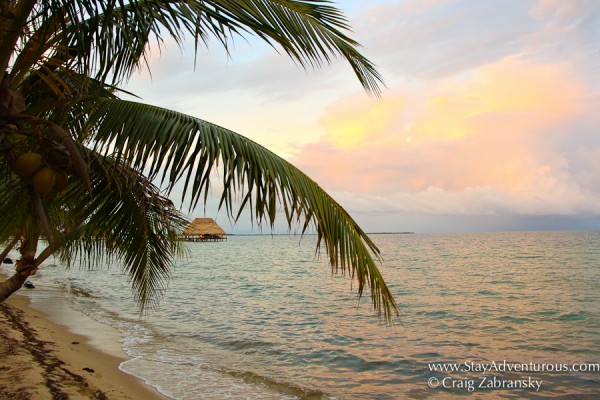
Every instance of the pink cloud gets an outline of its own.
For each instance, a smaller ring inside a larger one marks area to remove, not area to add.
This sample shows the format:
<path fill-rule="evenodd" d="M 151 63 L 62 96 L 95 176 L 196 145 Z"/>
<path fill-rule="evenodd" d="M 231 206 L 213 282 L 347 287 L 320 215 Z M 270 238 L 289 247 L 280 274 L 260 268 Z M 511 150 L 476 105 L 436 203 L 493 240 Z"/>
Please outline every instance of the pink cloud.
<path fill-rule="evenodd" d="M 406 86 L 387 93 L 383 99 L 349 98 L 332 105 L 321 120 L 328 134 L 320 141 L 301 147 L 291 161 L 303 169 L 327 189 L 343 193 L 351 193 L 371 199 L 381 206 L 401 202 L 407 211 L 457 214 L 477 210 L 482 213 L 511 209 L 515 211 L 534 214 L 552 211 L 561 214 L 584 210 L 600 210 L 600 197 L 596 189 L 584 186 L 583 178 L 589 179 L 590 163 L 584 163 L 576 174 L 569 169 L 574 155 L 566 153 L 561 147 L 574 134 L 587 135 L 578 128 L 581 121 L 588 121 L 587 126 L 598 126 L 589 96 L 597 103 L 599 95 L 587 93 L 583 82 L 573 78 L 575 74 L 567 64 L 527 63 L 515 58 L 477 68 L 468 75 L 442 81 L 426 88 Z M 382 118 L 374 117 L 374 110 L 384 110 Z"/>

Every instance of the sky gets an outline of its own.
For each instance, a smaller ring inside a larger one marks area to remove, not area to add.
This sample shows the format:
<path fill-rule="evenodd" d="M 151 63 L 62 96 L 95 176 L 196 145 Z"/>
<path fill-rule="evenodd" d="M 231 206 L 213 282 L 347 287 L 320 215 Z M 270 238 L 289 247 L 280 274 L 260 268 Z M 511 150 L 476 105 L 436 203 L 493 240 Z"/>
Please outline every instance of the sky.
<path fill-rule="evenodd" d="M 193 41 L 181 48 L 167 41 L 165 49 L 151 51 L 150 69 L 134 76 L 126 87 L 150 104 L 174 109 L 234 130 L 263 145 L 296 165 L 329 192 L 367 232 L 444 232 L 573 229 L 600 229 L 600 3 L 596 0 L 506 0 L 498 1 L 442 0 L 350 1 L 335 1 L 345 13 L 354 31 L 349 35 L 362 44 L 361 52 L 377 66 L 386 83 L 380 98 L 366 94 L 348 65 L 339 59 L 318 70 L 304 70 L 256 38 L 236 39 L 229 57 L 215 41 L 199 50 L 195 67 Z M 216 212 L 216 198 L 191 213 L 189 217 L 214 216 L 226 231 L 234 233 L 258 232 L 245 217 L 232 227 L 224 212 Z"/>

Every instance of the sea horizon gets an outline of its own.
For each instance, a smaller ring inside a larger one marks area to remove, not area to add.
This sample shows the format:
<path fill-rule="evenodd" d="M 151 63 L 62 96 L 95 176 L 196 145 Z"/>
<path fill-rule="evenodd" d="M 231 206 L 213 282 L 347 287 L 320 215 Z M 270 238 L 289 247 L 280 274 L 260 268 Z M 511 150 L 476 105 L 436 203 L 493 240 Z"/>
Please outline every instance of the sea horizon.
<path fill-rule="evenodd" d="M 401 230 L 397 231 L 366 231 L 366 235 L 395 235 L 412 234 L 416 235 L 445 234 L 490 234 L 497 233 L 546 232 L 600 232 L 600 228 L 561 228 L 551 227 L 553 228 L 542 229 L 538 228 L 506 229 L 493 229 L 471 230 L 450 230 L 412 231 L 405 231 Z M 317 236 L 317 233 L 311 232 L 304 233 L 294 232 L 287 233 L 285 232 L 277 231 L 272 233 L 243 232 L 225 233 L 226 236 Z"/>

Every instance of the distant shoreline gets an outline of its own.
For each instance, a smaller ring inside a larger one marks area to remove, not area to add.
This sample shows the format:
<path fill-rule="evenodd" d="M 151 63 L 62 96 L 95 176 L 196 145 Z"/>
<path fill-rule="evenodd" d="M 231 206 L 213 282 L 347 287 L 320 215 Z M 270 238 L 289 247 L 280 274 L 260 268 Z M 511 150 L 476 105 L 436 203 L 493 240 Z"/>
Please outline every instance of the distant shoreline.
<path fill-rule="evenodd" d="M 303 233 L 305 234 L 297 233 L 239 233 L 235 234 L 227 234 L 224 236 L 316 236 L 316 233 Z M 415 232 L 407 231 L 403 232 L 367 232 L 366 235 L 394 235 L 415 234 Z"/>
<path fill-rule="evenodd" d="M 371 235 L 388 235 L 405 234 L 415 234 L 415 232 L 407 231 L 403 231 L 405 232 L 369 232 L 366 234 Z"/>

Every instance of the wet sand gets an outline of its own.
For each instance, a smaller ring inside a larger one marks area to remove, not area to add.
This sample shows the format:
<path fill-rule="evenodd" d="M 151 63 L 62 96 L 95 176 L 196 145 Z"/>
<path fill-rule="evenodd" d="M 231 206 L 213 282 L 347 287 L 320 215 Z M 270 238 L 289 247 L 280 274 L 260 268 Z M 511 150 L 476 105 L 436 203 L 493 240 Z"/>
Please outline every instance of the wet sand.
<path fill-rule="evenodd" d="M 133 399 L 168 399 L 137 378 L 119 370 L 119 364 L 128 358 L 124 352 L 118 357 L 112 348 L 110 354 L 90 345 L 87 337 L 69 331 L 66 327 L 50 321 L 47 315 L 30 307 L 29 300 L 25 297 L 14 294 L 0 305 L 0 400 L 85 399 L 114 399 L 118 400 Z M 0 279 L 5 279 L 1 274 Z"/>

